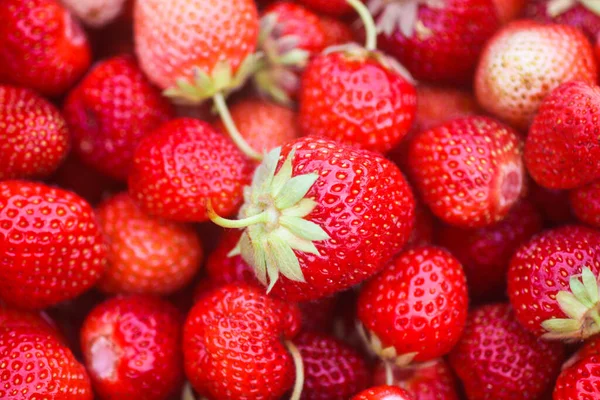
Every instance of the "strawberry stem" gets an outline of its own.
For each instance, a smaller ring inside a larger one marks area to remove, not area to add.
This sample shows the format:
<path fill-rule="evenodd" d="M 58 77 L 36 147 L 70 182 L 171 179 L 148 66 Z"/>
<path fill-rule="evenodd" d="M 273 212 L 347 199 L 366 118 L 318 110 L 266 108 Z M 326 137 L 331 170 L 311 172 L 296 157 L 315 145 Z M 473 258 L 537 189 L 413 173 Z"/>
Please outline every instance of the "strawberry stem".
<path fill-rule="evenodd" d="M 302 393 L 304 382 L 304 368 L 302 356 L 296 346 L 290 341 L 286 339 L 285 344 L 294 361 L 296 376 L 295 382 L 292 394 L 289 400 L 300 400 Z"/>
<path fill-rule="evenodd" d="M 218 92 L 213 97 L 215 107 L 231 139 L 242 152 L 251 159 L 259 161 L 262 160 L 263 156 L 252 148 L 241 135 L 231 116 L 222 92 Z"/>
<path fill-rule="evenodd" d="M 349 5 L 357 12 L 365 28 L 366 40 L 365 45 L 365 49 L 369 51 L 373 51 L 377 49 L 377 29 L 373 18 L 368 8 L 359 0 L 346 0 Z"/>
<path fill-rule="evenodd" d="M 394 384 L 394 380 L 392 364 L 390 362 L 384 361 L 385 375 L 386 381 L 386 385 L 391 386 Z"/>
<path fill-rule="evenodd" d="M 210 200 L 209 200 L 206 207 L 208 216 L 212 222 L 224 228 L 229 228 L 233 229 L 238 228 L 245 228 L 252 225 L 260 223 L 267 223 L 269 215 L 268 211 L 263 212 L 259 214 L 246 218 L 238 220 L 233 220 L 224 218 L 218 215 L 215 211 Z"/>

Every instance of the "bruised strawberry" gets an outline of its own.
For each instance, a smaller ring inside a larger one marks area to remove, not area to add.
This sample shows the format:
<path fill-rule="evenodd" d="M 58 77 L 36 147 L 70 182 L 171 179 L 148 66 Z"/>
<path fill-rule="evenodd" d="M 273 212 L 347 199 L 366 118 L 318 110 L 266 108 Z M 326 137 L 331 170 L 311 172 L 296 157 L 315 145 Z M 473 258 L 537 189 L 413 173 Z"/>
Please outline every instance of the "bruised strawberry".
<path fill-rule="evenodd" d="M 600 181 L 596 181 L 588 185 L 574 189 L 569 193 L 570 204 L 574 213 L 580 221 L 595 227 L 600 227 Z"/>

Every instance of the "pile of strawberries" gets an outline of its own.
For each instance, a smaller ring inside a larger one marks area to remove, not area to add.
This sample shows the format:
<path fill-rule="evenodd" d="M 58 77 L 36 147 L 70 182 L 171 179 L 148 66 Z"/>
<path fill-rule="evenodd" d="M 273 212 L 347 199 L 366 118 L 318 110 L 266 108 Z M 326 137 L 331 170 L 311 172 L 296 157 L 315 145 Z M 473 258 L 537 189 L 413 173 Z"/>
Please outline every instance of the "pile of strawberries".
<path fill-rule="evenodd" d="M 600 0 L 0 0 L 0 399 L 41 400 L 600 400 Z"/>

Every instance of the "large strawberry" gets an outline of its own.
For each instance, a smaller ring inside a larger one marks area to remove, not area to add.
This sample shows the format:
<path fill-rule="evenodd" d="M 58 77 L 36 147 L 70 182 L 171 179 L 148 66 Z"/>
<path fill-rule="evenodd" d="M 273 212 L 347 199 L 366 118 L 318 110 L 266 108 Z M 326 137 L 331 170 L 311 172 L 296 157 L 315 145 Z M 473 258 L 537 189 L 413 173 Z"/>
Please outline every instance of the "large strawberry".
<path fill-rule="evenodd" d="M 599 3 L 593 0 L 529 0 L 523 16 L 543 22 L 548 23 L 552 22 L 572 26 L 578 28 L 584 32 L 590 39 L 595 40 L 596 36 L 600 33 L 600 10 Z"/>
<path fill-rule="evenodd" d="M 56 108 L 49 102 L 32 91 L 27 89 L 8 86 L 0 86 L 0 179 L 7 179 L 48 176 L 57 169 L 66 156 L 69 148 L 70 139 L 65 121 Z"/>
<path fill-rule="evenodd" d="M 596 181 L 588 185 L 574 189 L 569 193 L 570 204 L 574 213 L 580 221 L 593 226 L 597 228 L 600 227 L 600 181 Z"/>
<path fill-rule="evenodd" d="M 0 246 L 2 253 L 0 260 L 0 298 L 6 302 L 24 308 L 44 308 L 77 296 L 92 287 L 100 277 L 106 265 L 106 249 L 92 209 L 84 200 L 72 193 L 37 183 L 21 181 L 2 181 L 0 185 Z"/>
<path fill-rule="evenodd" d="M 182 318 L 174 307 L 165 301 L 145 296 L 114 297 L 98 305 L 87 316 L 81 330 L 81 345 L 88 371 L 99 400 L 123 399 L 138 396 L 145 400 L 163 400 L 174 394 L 183 379 L 181 347 L 180 341 Z"/>
<path fill-rule="evenodd" d="M 245 203 L 240 212 L 238 221 L 226 220 L 215 214 L 210 215 L 213 222 L 228 228 L 244 228 L 244 232 L 234 254 L 241 254 L 245 261 L 254 267 L 258 279 L 277 295 L 292 301 L 299 301 L 320 298 L 352 286 L 379 271 L 406 243 L 413 225 L 414 211 L 413 195 L 401 172 L 393 163 L 376 154 L 363 150 L 357 150 L 323 139 L 305 137 L 270 152 L 255 173 L 252 185 L 245 190 Z"/>
<path fill-rule="evenodd" d="M 592 84 L 597 78 L 597 67 L 592 47 L 586 37 L 576 28 L 555 24 L 547 25 L 532 21 L 516 21 L 502 28 L 487 44 L 478 64 L 475 80 L 475 92 L 480 105 L 487 111 L 516 127 L 524 130 L 528 127 L 544 97 L 562 83 L 572 80 L 581 80 Z"/>
<path fill-rule="evenodd" d="M 410 174 L 426 205 L 430 207 L 434 214 L 449 224 L 465 227 L 480 227 L 492 224 L 504 218 L 524 191 L 525 169 L 522 157 L 522 143 L 517 133 L 509 127 L 487 117 L 474 116 L 457 119 L 418 134 L 410 143 L 408 163 Z"/>
<path fill-rule="evenodd" d="M 396 386 L 388 386 L 384 385 L 382 386 L 378 386 L 367 389 L 353 397 L 351 400 L 416 400 L 406 390 Z"/>
<path fill-rule="evenodd" d="M 202 221 L 207 220 L 206 206 L 209 201 L 217 212 L 227 216 L 236 211 L 242 201 L 242 187 L 249 181 L 251 169 L 250 164 L 230 140 L 217 132 L 207 123 L 189 118 L 180 118 L 168 122 L 142 140 L 134 155 L 134 161 L 129 179 L 129 193 L 145 212 L 158 217 L 180 221 Z"/>
<path fill-rule="evenodd" d="M 372 350 L 391 367 L 392 363 L 403 367 L 413 361 L 423 362 L 432 360 L 448 353 L 459 339 L 467 316 L 468 299 L 465 275 L 459 262 L 447 251 L 429 246 L 424 246 L 405 251 L 378 275 L 363 286 L 360 291 L 357 315 L 366 330 L 366 335 Z"/>
<path fill-rule="evenodd" d="M 84 32 L 70 13 L 56 0 L 2 0 L 0 4 L 0 44 L 0 77 L 13 84 L 30 88 L 49 96 L 56 96 L 62 94 L 77 81 L 90 65 L 91 58 L 89 46 Z"/>
<path fill-rule="evenodd" d="M 119 56 L 100 62 L 68 96 L 63 109 L 74 143 L 74 149 L 82 160 L 102 172 L 121 180 L 127 180 L 135 150 L 142 138 L 173 117 L 173 110 L 169 104 L 144 76 L 132 56 Z"/>
<path fill-rule="evenodd" d="M 554 90 L 544 99 L 530 127 L 525 146 L 525 159 L 528 170 L 535 181 L 542 186 L 554 189 L 569 189 L 584 185 L 600 178 L 600 165 L 597 160 L 600 156 L 600 144 L 596 133 L 600 128 L 600 87 L 579 81 L 565 83 Z"/>
<path fill-rule="evenodd" d="M 581 226 L 567 226 L 546 231 L 536 236 L 518 250 L 511 262 L 508 275 L 508 293 L 517 318 L 524 327 L 536 335 L 552 339 L 581 340 L 600 332 L 600 296 L 597 277 L 600 272 L 600 232 Z"/>
<path fill-rule="evenodd" d="M 463 337 L 451 352 L 449 362 L 463 383 L 468 399 L 512 400 L 517 399 L 540 399 L 559 373 L 564 353 L 561 344 L 539 341 L 519 325 L 509 305 L 505 304 L 484 305 L 470 312 Z"/>

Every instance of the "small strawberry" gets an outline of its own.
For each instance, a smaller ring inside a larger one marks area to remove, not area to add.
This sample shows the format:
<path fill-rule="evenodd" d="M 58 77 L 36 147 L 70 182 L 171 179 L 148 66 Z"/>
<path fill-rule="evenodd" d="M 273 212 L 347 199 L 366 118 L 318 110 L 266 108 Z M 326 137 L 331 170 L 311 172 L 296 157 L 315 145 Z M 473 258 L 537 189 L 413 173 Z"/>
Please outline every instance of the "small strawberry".
<path fill-rule="evenodd" d="M 596 181 L 588 185 L 572 190 L 569 195 L 571 207 L 574 213 L 580 221 L 595 227 L 600 227 L 600 181 Z"/>
<path fill-rule="evenodd" d="M 465 275 L 459 262 L 447 251 L 429 246 L 424 246 L 404 251 L 382 272 L 363 286 L 359 294 L 357 317 L 366 329 L 371 348 L 391 368 L 392 363 L 402 367 L 413 361 L 421 362 L 435 359 L 448 353 L 459 339 L 466 320 L 468 303 Z"/>
<path fill-rule="evenodd" d="M 221 214 L 228 215 L 236 211 L 242 200 L 242 187 L 249 179 L 250 165 L 234 144 L 214 130 L 208 123 L 188 118 L 180 118 L 168 122 L 142 140 L 134 155 L 134 161 L 129 179 L 129 193 L 145 212 L 154 216 L 179 221 L 194 221 L 199 222 L 207 220 L 206 207 L 208 201 L 212 202 L 212 206 Z"/>
<path fill-rule="evenodd" d="M 348 4 L 347 0 L 299 0 L 299 2 L 310 8 L 314 9 L 315 11 L 329 15 L 338 16 L 342 16 L 351 13 L 352 7 Z"/>
<path fill-rule="evenodd" d="M 553 400 L 590 400 L 600 398 L 600 355 L 594 354 L 582 358 L 578 360 L 573 364 L 565 367 L 557 379 L 553 393 Z"/>
<path fill-rule="evenodd" d="M 128 0 L 61 0 L 64 5 L 76 16 L 88 26 L 95 28 L 99 28 L 107 25 L 119 17 L 125 10 Z"/>
<path fill-rule="evenodd" d="M 578 30 L 568 26 L 553 24 L 547 25 L 532 21 L 516 21 L 505 26 L 489 40 L 479 62 L 475 78 L 475 91 L 478 102 L 487 111 L 519 129 L 526 130 L 545 96 L 562 83 L 573 80 L 581 80 L 592 84 L 597 78 L 597 67 L 592 48 L 586 37 Z"/>
<path fill-rule="evenodd" d="M 82 160 L 102 172 L 117 179 L 126 180 L 130 170 L 134 152 L 141 139 L 174 116 L 170 105 L 150 83 L 142 73 L 131 56 L 119 56 L 101 62 L 95 66 L 85 78 L 70 93 L 64 105 L 64 114 L 74 141 L 74 149 Z"/>
<path fill-rule="evenodd" d="M 302 333 L 295 338 L 294 342 L 303 360 L 304 370 L 304 383 L 301 399 L 312 400 L 325 400 L 348 399 L 358 392 L 367 388 L 370 380 L 370 374 L 365 361 L 359 353 L 347 345 L 328 335 L 313 333 Z"/>
<path fill-rule="evenodd" d="M 4 328 L 15 329 L 24 327 L 27 328 L 32 328 L 38 332 L 46 332 L 53 335 L 60 335 L 57 325 L 45 312 L 38 311 L 38 312 L 22 310 L 7 306 L 0 303 L 0 327 Z"/>
<path fill-rule="evenodd" d="M 44 308 L 75 297 L 92 287 L 104 271 L 106 264 L 106 249 L 92 209 L 85 201 L 73 193 L 49 187 L 42 184 L 22 181 L 2 181 L 0 185 L 0 247 L 2 251 L 0 262 L 0 297 L 7 303 L 23 308 Z"/>
<path fill-rule="evenodd" d="M 597 277 L 600 272 L 600 233 L 588 228 L 579 226 L 568 226 L 546 231 L 536 236 L 520 248 L 511 260 L 508 276 L 508 293 L 517 318 L 524 327 L 536 335 L 552 339 L 583 339 L 600 332 L 600 304 Z"/>
<path fill-rule="evenodd" d="M 353 397 L 351 400 L 416 400 L 410 393 L 403 389 L 399 387 L 395 386 L 389 386 L 383 385 L 367 389 Z"/>
<path fill-rule="evenodd" d="M 437 232 L 438 244 L 449 250 L 463 265 L 472 299 L 481 300 L 499 300 L 506 294 L 506 282 L 508 268 L 511 258 L 518 248 L 542 229 L 542 216 L 530 202 L 522 201 L 515 205 L 503 220 L 491 226 L 475 229 L 466 229 L 445 225 Z"/>
<path fill-rule="evenodd" d="M 525 17 L 546 23 L 555 23 L 572 26 L 581 30 L 591 39 L 595 39 L 596 35 L 600 33 L 600 8 L 595 1 L 583 0 L 530 0 L 527 5 L 524 14 Z"/>
<path fill-rule="evenodd" d="M 30 399 L 59 400 L 90 400 L 94 398 L 86 370 L 75 358 L 69 349 L 52 334 L 41 330 L 31 327 L 16 327 L 12 328 L 0 327 L 0 382 L 0 398 L 10 400 Z"/>
<path fill-rule="evenodd" d="M 108 293 L 138 293 L 160 295 L 172 293 L 189 283 L 200 267 L 202 256 L 202 245 L 194 229 L 190 227 L 149 217 L 140 210 L 127 193 L 122 193 L 105 201 L 98 207 L 97 212 L 100 227 L 105 235 L 108 248 L 108 269 L 99 282 L 100 289 Z"/>
<path fill-rule="evenodd" d="M 451 88 L 422 85 L 416 87 L 417 93 L 417 112 L 413 129 L 415 131 L 427 130 L 444 123 L 458 118 L 477 114 L 480 110 L 472 93 L 463 90 Z"/>
<path fill-rule="evenodd" d="M 450 354 L 449 360 L 450 364 L 463 383 L 468 399 L 512 400 L 517 399 L 540 399 L 558 374 L 564 354 L 562 344 L 539 341 L 527 331 L 521 327 L 509 305 L 505 304 L 492 304 L 477 308 L 470 312 L 465 331 L 460 341 Z"/>
<path fill-rule="evenodd" d="M 324 47 L 326 48 L 331 46 L 342 45 L 352 42 L 354 39 L 354 34 L 348 24 L 340 20 L 326 16 L 320 16 L 320 21 L 325 37 L 325 43 Z"/>
<path fill-rule="evenodd" d="M 49 175 L 57 169 L 66 156 L 69 148 L 70 138 L 65 121 L 57 109 L 49 102 L 32 91 L 27 89 L 8 86 L 0 86 L 0 179 L 7 179 L 37 177 L 43 177 Z"/>
<path fill-rule="evenodd" d="M 393 163 L 374 153 L 354 149 L 323 139 L 305 137 L 270 152 L 255 172 L 252 185 L 245 190 L 245 203 L 239 214 L 240 220 L 225 220 L 212 212 L 211 219 L 223 227 L 244 229 L 241 239 L 232 255 L 239 254 L 253 267 L 259 280 L 275 295 L 291 301 L 304 301 L 324 297 L 355 285 L 382 269 L 407 241 L 413 224 L 414 202 L 410 189 L 399 170 Z"/>
<path fill-rule="evenodd" d="M 294 385 L 294 360 L 299 353 L 289 341 L 297 334 L 299 318 L 298 310 L 294 313 L 290 313 L 290 309 L 264 295 L 258 288 L 239 283 L 224 286 L 208 293 L 197 302 L 190 312 L 185 323 L 183 336 L 184 364 L 187 377 L 196 391 L 201 395 L 217 399 L 236 398 L 259 399 L 279 399 Z M 293 352 L 294 357 L 286 351 L 286 346 Z"/>
<path fill-rule="evenodd" d="M 95 390 L 99 399 L 123 399 L 137 396 L 145 400 L 163 400 L 174 394 L 182 382 L 183 378 L 181 347 L 180 339 L 182 318 L 172 305 L 162 300 L 144 296 L 130 296 L 109 299 L 95 307 L 86 318 L 81 331 L 81 345 L 87 368 Z"/>
<path fill-rule="evenodd" d="M 522 158 L 522 143 L 517 133 L 509 127 L 487 117 L 474 116 L 457 119 L 418 134 L 410 143 L 408 162 L 409 172 L 426 205 L 430 207 L 433 213 L 447 223 L 463 227 L 475 228 L 490 225 L 504 218 L 519 198 L 524 190 L 525 170 Z"/>
<path fill-rule="evenodd" d="M 584 185 L 600 178 L 600 165 L 597 161 L 600 156 L 600 144 L 598 140 L 596 131 L 600 130 L 600 122 L 598 118 L 600 111 L 600 87 L 582 82 L 575 81 L 565 83 L 554 90 L 543 100 L 530 128 L 525 145 L 525 159 L 528 171 L 536 182 L 542 186 L 553 189 L 569 189 Z"/>
<path fill-rule="evenodd" d="M 55 0 L 1 0 L 0 5 L 0 44 L 0 76 L 12 84 L 27 87 L 49 96 L 60 96 L 81 77 L 89 67 L 91 60 L 90 49 L 84 32 L 72 15 Z"/>

